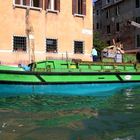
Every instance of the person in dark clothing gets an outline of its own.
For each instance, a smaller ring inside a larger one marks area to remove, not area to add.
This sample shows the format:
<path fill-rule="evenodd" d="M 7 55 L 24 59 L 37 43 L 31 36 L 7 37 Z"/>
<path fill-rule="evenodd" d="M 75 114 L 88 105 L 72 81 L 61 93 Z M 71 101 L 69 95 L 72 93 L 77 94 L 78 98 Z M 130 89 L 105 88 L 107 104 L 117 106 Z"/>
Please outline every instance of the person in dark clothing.
<path fill-rule="evenodd" d="M 136 55 L 137 62 L 140 63 L 140 52 L 137 52 Z"/>

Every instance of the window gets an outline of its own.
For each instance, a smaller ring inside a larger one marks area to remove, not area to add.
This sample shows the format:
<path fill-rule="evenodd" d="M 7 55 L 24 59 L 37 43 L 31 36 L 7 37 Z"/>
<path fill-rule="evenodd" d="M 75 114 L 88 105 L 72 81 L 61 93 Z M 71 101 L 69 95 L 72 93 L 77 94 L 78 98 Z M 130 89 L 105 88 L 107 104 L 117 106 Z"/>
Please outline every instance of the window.
<path fill-rule="evenodd" d="M 31 6 L 34 7 L 40 7 L 40 0 L 31 0 Z"/>
<path fill-rule="evenodd" d="M 135 0 L 136 8 L 139 8 L 140 6 L 140 0 Z"/>
<path fill-rule="evenodd" d="M 78 14 L 79 15 L 86 15 L 86 0 L 72 0 L 72 14 L 74 15 Z"/>
<path fill-rule="evenodd" d="M 42 8 L 43 6 L 43 0 L 14 0 L 14 4 L 16 5 L 27 6 L 39 8 Z"/>
<path fill-rule="evenodd" d="M 99 23 L 96 23 L 96 29 L 99 29 Z"/>
<path fill-rule="evenodd" d="M 27 5 L 27 4 L 26 0 L 15 0 L 15 4 L 23 5 Z"/>
<path fill-rule="evenodd" d="M 79 14 L 83 14 L 83 0 L 78 0 L 77 9 L 77 13 Z"/>
<path fill-rule="evenodd" d="M 106 4 L 109 4 L 110 2 L 110 0 L 106 0 Z"/>
<path fill-rule="evenodd" d="M 118 4 L 115 8 L 115 15 L 118 16 L 119 14 L 119 8 Z"/>
<path fill-rule="evenodd" d="M 140 35 L 137 35 L 137 47 L 140 47 Z"/>
<path fill-rule="evenodd" d="M 140 17 L 136 17 L 136 22 L 140 24 Z"/>
<path fill-rule="evenodd" d="M 106 18 L 109 18 L 110 16 L 110 12 L 109 8 L 106 12 Z"/>
<path fill-rule="evenodd" d="M 116 23 L 116 31 L 120 31 L 120 24 L 118 23 Z"/>
<path fill-rule="evenodd" d="M 15 0 L 15 4 L 23 5 L 27 5 L 27 0 Z"/>
<path fill-rule="evenodd" d="M 57 40 L 55 39 L 46 39 L 46 52 L 57 53 Z"/>
<path fill-rule="evenodd" d="M 74 41 L 74 53 L 77 54 L 82 54 L 83 52 L 83 42 L 81 41 Z"/>
<path fill-rule="evenodd" d="M 110 33 L 110 25 L 107 25 L 107 33 Z"/>
<path fill-rule="evenodd" d="M 27 45 L 26 37 L 16 36 L 14 36 L 13 39 L 13 51 L 26 51 Z"/>
<path fill-rule="evenodd" d="M 99 15 L 99 10 L 96 10 L 96 15 Z"/>
<path fill-rule="evenodd" d="M 60 11 L 60 0 L 46 0 L 46 9 L 53 11 L 58 10 L 56 11 Z"/>

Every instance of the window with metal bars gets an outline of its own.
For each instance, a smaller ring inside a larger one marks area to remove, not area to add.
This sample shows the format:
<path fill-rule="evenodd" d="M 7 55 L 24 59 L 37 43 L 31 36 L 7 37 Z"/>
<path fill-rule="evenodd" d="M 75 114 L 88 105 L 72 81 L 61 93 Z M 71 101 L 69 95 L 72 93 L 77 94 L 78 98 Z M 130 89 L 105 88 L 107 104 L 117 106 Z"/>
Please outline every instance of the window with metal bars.
<path fill-rule="evenodd" d="M 25 37 L 18 36 L 14 36 L 13 39 L 13 51 L 26 51 L 27 47 L 27 38 Z"/>
<path fill-rule="evenodd" d="M 48 39 L 47 37 L 46 42 L 46 52 L 55 53 L 57 53 L 57 39 Z"/>
<path fill-rule="evenodd" d="M 74 53 L 77 54 L 83 54 L 84 52 L 84 42 L 82 41 L 74 41 Z"/>

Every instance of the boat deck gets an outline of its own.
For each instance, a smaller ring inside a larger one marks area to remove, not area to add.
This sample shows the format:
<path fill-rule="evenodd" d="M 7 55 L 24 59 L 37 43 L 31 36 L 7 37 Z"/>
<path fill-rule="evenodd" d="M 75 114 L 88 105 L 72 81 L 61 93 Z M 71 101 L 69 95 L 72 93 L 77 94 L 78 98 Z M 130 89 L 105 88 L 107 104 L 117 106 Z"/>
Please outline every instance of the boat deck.
<path fill-rule="evenodd" d="M 35 63 L 32 70 L 34 71 L 38 71 L 45 72 L 43 71 L 56 72 L 140 72 L 140 65 L 139 63 L 135 64 L 131 63 L 115 63 L 109 62 L 111 63 L 107 63 L 95 62 L 97 63 L 89 62 L 75 62 L 71 61 L 57 60 L 47 60 L 49 61 L 44 61 Z"/>

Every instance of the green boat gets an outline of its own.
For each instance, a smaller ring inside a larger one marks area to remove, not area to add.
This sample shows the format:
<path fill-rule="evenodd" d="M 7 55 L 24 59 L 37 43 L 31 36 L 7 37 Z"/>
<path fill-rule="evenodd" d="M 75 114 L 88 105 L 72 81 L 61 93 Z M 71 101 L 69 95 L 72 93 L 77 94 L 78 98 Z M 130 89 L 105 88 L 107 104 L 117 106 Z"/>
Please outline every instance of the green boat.
<path fill-rule="evenodd" d="M 108 95 L 113 91 L 117 89 L 119 90 L 125 88 L 132 88 L 136 86 L 140 86 L 140 63 L 124 63 L 102 62 L 85 62 L 74 60 L 47 60 L 45 61 L 36 62 L 28 65 L 29 70 L 28 71 L 20 67 L 16 67 L 0 65 L 0 96 L 10 96 L 24 94 L 53 94 L 76 95 L 93 95 L 100 96 L 105 94 Z"/>

